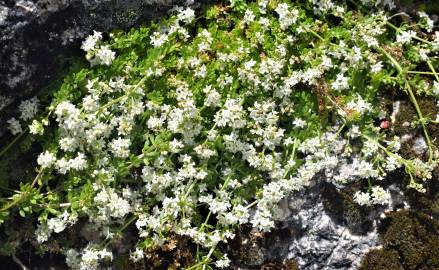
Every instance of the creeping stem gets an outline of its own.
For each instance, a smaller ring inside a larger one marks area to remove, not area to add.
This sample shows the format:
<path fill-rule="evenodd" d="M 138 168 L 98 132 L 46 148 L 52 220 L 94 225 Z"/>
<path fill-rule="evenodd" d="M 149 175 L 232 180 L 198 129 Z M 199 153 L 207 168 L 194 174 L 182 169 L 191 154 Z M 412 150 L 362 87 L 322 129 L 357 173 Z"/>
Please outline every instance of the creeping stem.
<path fill-rule="evenodd" d="M 27 131 L 28 130 L 24 131 L 18 135 L 0 151 L 0 157 L 1 157 L 16 143 Z"/>
<path fill-rule="evenodd" d="M 431 44 L 431 42 L 422 38 L 421 38 L 417 36 L 412 36 L 412 38 L 424 43 L 429 44 Z M 394 29 L 396 31 L 400 30 L 399 29 L 398 27 L 391 23 L 387 21 L 386 20 L 386 24 L 390 27 Z"/>
<path fill-rule="evenodd" d="M 407 80 L 405 72 L 399 64 L 388 52 L 381 48 L 379 48 L 379 52 L 380 51 L 390 60 L 397 70 L 398 72 L 403 78 L 406 90 L 408 91 L 410 98 L 414 106 L 420 121 L 422 128 L 423 128 L 424 136 L 428 146 L 429 156 L 429 161 L 432 161 L 433 157 L 433 152 L 432 145 L 426 126 L 425 119 L 420 108 L 412 89 L 408 80 Z"/>
<path fill-rule="evenodd" d="M 7 211 L 9 209 L 15 206 L 22 201 L 28 197 L 30 193 L 29 189 L 28 191 L 23 192 L 20 196 L 15 199 L 8 204 L 1 208 L 0 211 L 1 212 Z M 38 180 L 41 176 L 43 172 L 43 170 L 41 169 L 31 184 L 30 189 L 32 189 L 38 182 Z"/>
<path fill-rule="evenodd" d="M 137 216 L 135 215 L 129 219 L 121 228 L 119 228 L 115 234 L 116 236 L 123 232 L 127 227 L 137 219 Z M 103 248 L 105 248 L 111 243 L 114 238 L 110 238 L 106 240 L 103 245 Z"/>

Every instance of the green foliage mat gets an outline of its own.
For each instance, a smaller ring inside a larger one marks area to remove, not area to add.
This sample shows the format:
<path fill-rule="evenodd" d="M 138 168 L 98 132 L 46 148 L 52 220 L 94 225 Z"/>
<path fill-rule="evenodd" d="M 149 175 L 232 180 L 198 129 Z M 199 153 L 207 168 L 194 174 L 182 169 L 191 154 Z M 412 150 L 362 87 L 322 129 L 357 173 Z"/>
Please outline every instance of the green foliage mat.
<path fill-rule="evenodd" d="M 187 269 L 206 269 L 227 267 L 231 262 L 218 246 L 232 239 L 237 226 L 249 223 L 258 230 L 269 231 L 283 215 L 278 206 L 278 201 L 295 194 L 315 181 L 326 181 L 340 188 L 356 185 L 353 201 L 366 210 L 385 209 L 393 200 L 382 183 L 390 171 L 404 170 L 407 176 L 400 184 L 416 192 L 428 192 L 438 153 L 431 134 L 438 122 L 436 103 L 427 113 L 418 101 L 419 97 L 436 101 L 439 94 L 438 60 L 439 34 L 432 34 L 432 22 L 424 12 L 409 20 L 403 13 L 388 17 L 382 7 L 370 1 L 361 6 L 320 1 L 269 1 L 247 2 L 239 0 L 213 6 L 199 15 L 189 8 L 176 10 L 174 15 L 149 26 L 105 35 L 96 31 L 82 43 L 88 62 L 76 63 L 61 84 L 36 99 L 20 104 L 18 117 L 9 121 L 11 132 L 17 136 L 0 154 L 4 156 L 17 144 L 43 149 L 37 159 L 35 179 L 22 179 L 18 192 L 1 203 L 0 216 L 4 225 L 19 222 L 28 225 L 3 231 L 3 251 L 12 254 L 27 240 L 41 252 L 59 252 L 66 255 L 69 268 L 96 269 L 100 264 L 125 255 L 136 261 L 141 260 L 146 252 L 172 244 L 176 236 L 188 238 L 194 249 L 193 259 Z M 424 152 L 400 153 L 402 141 L 393 130 L 395 116 L 389 108 L 389 97 L 410 101 L 413 111 L 411 123 L 403 124 L 422 139 Z M 129 246 L 129 252 L 117 248 L 121 241 Z M 19 235 L 20 230 L 34 234 Z"/>

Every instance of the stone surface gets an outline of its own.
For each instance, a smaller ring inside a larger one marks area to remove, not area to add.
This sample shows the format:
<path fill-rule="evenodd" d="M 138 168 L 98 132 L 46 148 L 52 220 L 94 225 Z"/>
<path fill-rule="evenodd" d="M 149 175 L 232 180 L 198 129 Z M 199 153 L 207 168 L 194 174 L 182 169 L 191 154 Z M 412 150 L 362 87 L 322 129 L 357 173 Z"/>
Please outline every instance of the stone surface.
<path fill-rule="evenodd" d="M 273 263 L 284 263 L 288 260 L 296 261 L 298 269 L 315 270 L 352 270 L 358 268 L 364 255 L 371 250 L 381 248 L 381 243 L 378 231 L 386 212 L 393 210 L 401 209 L 405 207 L 403 194 L 397 185 L 391 185 L 387 187 L 391 194 L 391 203 L 388 207 L 380 206 L 369 208 L 353 205 L 352 196 L 347 189 L 338 190 L 334 185 L 326 183 L 321 177 L 317 177 L 308 188 L 294 194 L 280 203 L 279 207 L 283 214 L 283 218 L 271 232 L 263 233 L 249 227 L 241 228 L 234 240 L 223 247 L 225 252 L 229 255 L 233 263 L 232 269 L 250 270 L 255 269 L 263 269 L 267 265 Z"/>
<path fill-rule="evenodd" d="M 290 243 L 288 256 L 296 260 L 300 269 L 321 270 L 344 269 L 355 269 L 359 264 L 363 255 L 370 249 L 378 246 L 378 237 L 376 226 L 373 221 L 379 219 L 379 211 L 373 211 L 363 219 L 356 220 L 358 224 L 353 224 L 344 217 L 346 210 L 337 213 L 337 216 L 331 215 L 325 208 L 327 198 L 321 195 L 326 193 L 326 188 L 314 183 L 314 186 L 292 197 L 289 206 L 291 214 L 284 222 L 288 227 L 296 228 L 295 238 Z M 366 227 L 360 232 L 355 232 L 357 227 Z M 371 226 L 365 226 L 360 223 L 371 222 Z M 347 207 L 341 203 L 340 207 Z"/>
<path fill-rule="evenodd" d="M 79 48 L 82 40 L 94 30 L 106 32 L 116 29 L 125 29 L 145 23 L 164 15 L 176 5 L 190 5 L 195 8 L 212 1 L 171 0 L 35 0 L 0 0 L 0 139 L 5 133 L 5 121 L 12 116 L 15 109 L 21 100 L 34 96 L 41 89 L 49 83 L 59 71 L 66 67 L 65 60 L 69 57 L 82 54 Z"/>

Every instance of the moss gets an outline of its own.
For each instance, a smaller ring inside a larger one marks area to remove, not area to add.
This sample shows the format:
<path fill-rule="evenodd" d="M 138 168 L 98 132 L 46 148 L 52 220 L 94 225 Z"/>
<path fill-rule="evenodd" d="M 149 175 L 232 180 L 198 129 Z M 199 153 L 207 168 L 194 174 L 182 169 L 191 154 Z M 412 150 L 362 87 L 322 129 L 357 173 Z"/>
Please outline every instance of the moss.
<path fill-rule="evenodd" d="M 362 233 L 366 232 L 371 228 L 372 224 L 368 216 L 369 209 L 359 206 L 353 199 L 353 195 L 357 189 L 353 187 L 340 191 L 338 191 L 332 184 L 328 184 L 323 187 L 324 206 L 326 211 L 334 218 L 340 222 L 345 223 L 350 230 L 355 233 Z"/>
<path fill-rule="evenodd" d="M 438 114 L 438 108 L 435 99 L 428 98 L 424 98 L 419 100 L 418 101 L 418 102 L 424 117 L 429 117 L 435 119 L 437 114 Z M 432 139 L 437 138 L 439 138 L 439 125 L 434 124 L 430 124 L 429 126 L 428 124 L 428 132 L 430 136 Z M 439 147 L 439 143 L 437 140 L 433 140 L 433 145 L 434 143 L 436 147 Z"/>
<path fill-rule="evenodd" d="M 299 270 L 299 268 L 298 264 L 295 260 L 291 259 L 287 259 L 282 262 L 269 262 L 262 265 L 260 269 L 263 270 Z"/>
<path fill-rule="evenodd" d="M 358 270 L 402 270 L 404 269 L 400 261 L 400 257 L 397 251 L 393 250 L 381 249 L 374 249 L 369 251 L 363 259 L 361 264 Z"/>
<path fill-rule="evenodd" d="M 265 260 L 264 250 L 262 239 L 265 235 L 265 233 L 252 233 L 251 227 L 245 225 L 240 227 L 234 239 L 227 245 L 223 246 L 224 251 L 228 254 L 232 261 L 238 265 L 248 267 L 259 267 L 263 264 Z"/>
<path fill-rule="evenodd" d="M 431 210 L 432 214 L 435 218 L 439 218 L 439 193 L 437 193 L 434 197 L 431 203 Z"/>
<path fill-rule="evenodd" d="M 424 193 L 419 193 L 412 189 L 406 189 L 405 194 L 406 198 L 411 208 L 431 216 L 435 218 L 439 218 L 439 167 L 436 167 L 433 173 L 433 178 L 425 183 L 425 186 L 428 192 Z"/>
<path fill-rule="evenodd" d="M 421 213 L 404 210 L 390 213 L 384 221 L 380 229 L 382 239 L 385 250 L 393 250 L 399 254 L 401 258 L 401 262 L 405 269 L 435 269 L 439 268 L 439 222 L 433 219 L 429 216 Z"/>

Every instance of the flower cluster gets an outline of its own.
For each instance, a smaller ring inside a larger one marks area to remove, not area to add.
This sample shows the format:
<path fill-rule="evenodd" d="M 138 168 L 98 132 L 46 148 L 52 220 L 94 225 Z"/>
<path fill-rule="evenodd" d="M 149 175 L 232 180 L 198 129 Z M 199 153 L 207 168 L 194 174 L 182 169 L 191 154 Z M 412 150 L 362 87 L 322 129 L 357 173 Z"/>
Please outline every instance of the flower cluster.
<path fill-rule="evenodd" d="M 71 75 L 47 109 L 49 122 L 37 121 L 30 126 L 33 134 L 42 134 L 51 139 L 37 159 L 43 179 L 54 179 L 60 190 L 55 199 L 50 197 L 52 184 L 42 196 L 57 209 L 50 211 L 41 206 L 36 234 L 38 242 L 44 243 L 81 219 L 95 231 L 89 245 L 65 251 L 69 267 L 80 269 L 97 269 L 99 262 L 112 259 L 111 244 L 129 226 L 138 228 L 137 242 L 128 255 L 135 262 L 145 257 L 144 252 L 166 244 L 170 235 L 186 236 L 200 246 L 195 257 L 201 258 L 199 265 L 212 264 L 219 268 L 229 268 L 231 263 L 226 254 L 218 256 L 221 245 L 234 237 L 233 229 L 248 222 L 259 231 L 270 231 L 283 216 L 278 207 L 280 201 L 288 196 L 292 198 L 315 181 L 326 181 L 340 190 L 355 183 L 362 188 L 352 196 L 359 205 L 378 208 L 391 202 L 391 194 L 381 186 L 382 180 L 391 172 L 403 167 L 413 179 L 408 186 L 423 192 L 436 164 L 434 160 L 408 159 L 400 154 L 401 141 L 376 123 L 387 116 L 377 101 L 380 92 L 387 84 L 407 88 L 407 80 L 395 77 L 399 70 L 390 50 L 403 52 L 405 47 L 419 46 L 423 51 L 424 58 L 402 53 L 399 57 L 416 58 L 414 64 L 422 64 L 435 53 L 433 48 L 438 38 L 427 45 L 417 45 L 419 32 L 403 27 L 395 31 L 387 31 L 388 18 L 381 12 L 365 16 L 360 11 L 345 12 L 348 7 L 329 1 L 312 1 L 312 6 L 291 2 L 271 2 L 260 0 L 229 9 L 216 6 L 210 8 L 204 20 L 198 22 L 192 9 L 177 8 L 174 15 L 158 24 L 124 33 L 114 33 L 106 43 L 98 31 L 83 41 L 82 47 L 92 65 Z M 38 103 L 33 101 L 20 106 L 22 121 L 30 121 L 35 114 Z M 365 6 L 393 6 L 391 1 L 364 1 Z M 22 132 L 20 123 L 14 118 L 9 122 L 12 133 Z M 439 96 L 438 82 L 434 82 L 427 94 Z M 424 14 L 419 14 L 427 26 L 431 24 Z M 341 20 L 328 19 L 328 14 Z M 420 116 L 424 127 L 426 119 Z"/>
<path fill-rule="evenodd" d="M 101 32 L 94 31 L 94 34 L 89 36 L 82 44 L 81 47 L 87 54 L 87 58 L 90 62 L 92 66 L 95 65 L 105 65 L 109 66 L 115 58 L 115 52 L 111 50 L 108 45 L 101 45 L 103 36 Z"/>

